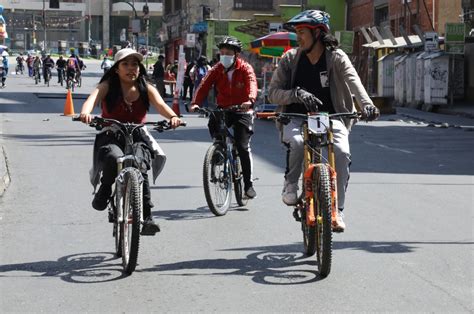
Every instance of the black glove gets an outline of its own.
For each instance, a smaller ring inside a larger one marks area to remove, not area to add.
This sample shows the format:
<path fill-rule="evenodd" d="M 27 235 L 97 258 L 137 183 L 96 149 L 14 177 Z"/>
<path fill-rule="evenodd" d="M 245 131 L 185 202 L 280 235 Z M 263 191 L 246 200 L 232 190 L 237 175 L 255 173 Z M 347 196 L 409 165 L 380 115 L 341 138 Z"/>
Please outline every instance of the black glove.
<path fill-rule="evenodd" d="M 318 110 L 318 104 L 322 106 L 322 103 L 316 96 L 309 92 L 299 87 L 298 86 L 295 90 L 295 96 L 297 100 L 298 103 L 301 103 L 305 105 L 306 109 L 310 112 L 317 112 Z"/>
<path fill-rule="evenodd" d="M 371 104 L 372 105 L 368 105 L 364 106 L 363 111 L 364 116 L 367 121 L 370 121 L 375 120 L 380 116 L 380 112 L 378 108 L 375 105 Z"/>

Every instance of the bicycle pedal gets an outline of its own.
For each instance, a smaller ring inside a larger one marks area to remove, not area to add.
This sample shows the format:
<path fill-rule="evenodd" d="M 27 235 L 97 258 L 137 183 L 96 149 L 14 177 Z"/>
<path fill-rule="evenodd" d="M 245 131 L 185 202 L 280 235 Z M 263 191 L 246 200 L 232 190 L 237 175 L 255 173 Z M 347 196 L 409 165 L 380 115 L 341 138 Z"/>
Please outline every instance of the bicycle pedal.
<path fill-rule="evenodd" d="M 299 209 L 297 208 L 295 208 L 293 212 L 293 216 L 294 218 L 297 222 L 301 222 L 301 218 L 299 214 Z"/>
<path fill-rule="evenodd" d="M 113 212 L 109 210 L 108 215 L 108 219 L 109 223 L 114 223 L 115 219 L 114 214 Z"/>

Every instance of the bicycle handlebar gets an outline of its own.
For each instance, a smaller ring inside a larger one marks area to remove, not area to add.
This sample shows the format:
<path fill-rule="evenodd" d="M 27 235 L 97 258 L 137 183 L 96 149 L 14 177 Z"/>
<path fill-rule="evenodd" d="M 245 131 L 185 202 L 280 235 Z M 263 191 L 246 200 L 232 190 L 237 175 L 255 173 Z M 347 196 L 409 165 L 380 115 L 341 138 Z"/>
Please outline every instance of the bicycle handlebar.
<path fill-rule="evenodd" d="M 141 127 L 146 125 L 150 125 L 154 126 L 153 129 L 159 132 L 162 132 L 166 130 L 172 129 L 171 125 L 168 120 L 164 120 L 155 122 L 147 122 L 139 124 L 131 123 L 123 123 L 119 121 L 114 119 L 104 118 L 98 116 L 94 116 L 89 126 L 94 127 L 101 127 L 109 123 L 116 125 L 121 128 L 124 126 L 132 126 Z M 79 116 L 72 117 L 72 121 L 81 121 Z M 185 126 L 188 124 L 184 121 L 180 122 L 180 126 Z"/>
<path fill-rule="evenodd" d="M 285 117 L 290 118 L 295 117 L 307 119 L 309 115 L 307 114 L 299 113 L 295 113 L 273 112 L 264 112 L 262 113 L 258 113 L 256 114 L 258 118 L 262 118 L 273 119 L 277 120 L 281 117 Z M 353 112 L 349 113 L 337 113 L 329 114 L 330 119 L 343 118 L 349 118 L 354 119 L 359 118 L 362 116 L 362 112 Z"/>
<path fill-rule="evenodd" d="M 207 114 L 212 112 L 223 111 L 221 112 L 230 111 L 237 111 L 245 108 L 241 105 L 235 105 L 228 107 L 224 108 L 218 107 L 214 109 L 200 107 L 192 112 L 197 112 L 203 114 Z M 185 104 L 185 108 L 187 112 L 190 112 L 188 104 Z"/>

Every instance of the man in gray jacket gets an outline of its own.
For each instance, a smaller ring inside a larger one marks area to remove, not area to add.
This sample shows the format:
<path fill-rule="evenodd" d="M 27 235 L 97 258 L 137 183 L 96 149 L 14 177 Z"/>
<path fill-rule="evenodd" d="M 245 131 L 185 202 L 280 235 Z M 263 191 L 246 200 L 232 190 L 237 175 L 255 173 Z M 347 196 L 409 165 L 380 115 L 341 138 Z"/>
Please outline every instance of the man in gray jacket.
<path fill-rule="evenodd" d="M 338 43 L 335 37 L 329 34 L 329 13 L 317 10 L 308 10 L 298 14 L 285 24 L 286 29 L 296 30 L 299 48 L 290 50 L 282 57 L 269 85 L 269 97 L 272 102 L 278 104 L 277 111 L 293 113 L 305 113 L 313 111 L 320 111 L 335 113 L 356 112 L 352 96 L 361 104 L 364 116 L 368 120 L 378 119 L 379 111 L 373 104 L 363 86 L 357 73 L 347 55 L 341 50 L 337 48 Z M 288 149 L 287 154 L 287 166 L 282 197 L 283 202 L 288 205 L 296 205 L 297 199 L 298 181 L 302 171 L 303 155 L 303 140 L 300 129 L 302 120 L 293 119 L 289 124 L 281 126 L 281 139 Z M 344 231 L 345 225 L 342 212 L 344 208 L 345 192 L 349 177 L 350 155 L 349 142 L 348 138 L 352 120 L 344 121 L 334 120 L 333 125 L 336 162 L 338 200 L 339 211 L 336 219 L 333 223 L 333 231 L 338 232 Z M 318 107 L 318 98 L 322 103 Z"/>

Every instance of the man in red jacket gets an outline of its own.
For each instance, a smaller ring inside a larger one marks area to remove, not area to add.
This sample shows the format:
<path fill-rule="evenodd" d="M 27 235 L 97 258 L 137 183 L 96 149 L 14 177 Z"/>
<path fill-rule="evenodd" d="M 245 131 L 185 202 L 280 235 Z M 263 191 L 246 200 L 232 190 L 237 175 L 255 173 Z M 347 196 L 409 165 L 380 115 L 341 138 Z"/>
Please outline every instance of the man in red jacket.
<path fill-rule="evenodd" d="M 191 106 L 191 110 L 196 110 L 207 97 L 210 90 L 214 86 L 217 92 L 216 102 L 218 107 L 225 108 L 237 105 L 241 105 L 242 109 L 235 112 L 228 112 L 226 124 L 233 127 L 236 146 L 241 160 L 243 174 L 245 195 L 249 198 L 256 198 L 256 193 L 253 187 L 252 178 L 252 158 L 250 144 L 251 137 L 253 133 L 254 117 L 252 108 L 257 96 L 257 82 L 253 67 L 249 63 L 238 57 L 242 49 L 242 44 L 237 38 L 230 36 L 226 36 L 218 45 L 220 56 L 220 61 L 211 68 L 203 79 L 195 93 Z M 211 114 L 208 126 L 212 137 L 215 133 L 216 123 Z"/>

